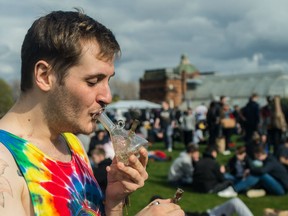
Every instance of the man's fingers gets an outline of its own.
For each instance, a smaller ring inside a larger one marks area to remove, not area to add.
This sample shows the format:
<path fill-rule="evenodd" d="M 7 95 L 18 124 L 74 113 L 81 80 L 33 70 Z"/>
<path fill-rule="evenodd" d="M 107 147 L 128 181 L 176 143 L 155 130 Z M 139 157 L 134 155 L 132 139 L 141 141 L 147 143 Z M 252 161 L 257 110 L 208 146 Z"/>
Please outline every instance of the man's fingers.
<path fill-rule="evenodd" d="M 145 149 L 147 148 L 141 147 L 139 151 L 139 156 L 140 154 L 139 160 L 144 168 L 146 168 L 148 161 L 148 151 Z"/>
<path fill-rule="evenodd" d="M 138 175 L 139 173 L 140 177 L 142 177 L 145 181 L 148 177 L 148 173 L 146 171 L 146 163 L 145 161 L 143 166 L 143 163 L 140 161 L 141 155 L 139 159 L 134 155 L 131 155 L 129 158 L 129 166 L 127 166 L 127 168 L 134 169 L 134 173 L 136 170 Z M 146 150 L 142 152 L 144 153 L 148 151 L 146 151 Z M 131 171 L 131 175 L 133 175 L 132 170 Z M 136 178 L 138 176 L 132 176 Z M 145 157 L 145 156 L 146 155 L 142 156 Z"/>

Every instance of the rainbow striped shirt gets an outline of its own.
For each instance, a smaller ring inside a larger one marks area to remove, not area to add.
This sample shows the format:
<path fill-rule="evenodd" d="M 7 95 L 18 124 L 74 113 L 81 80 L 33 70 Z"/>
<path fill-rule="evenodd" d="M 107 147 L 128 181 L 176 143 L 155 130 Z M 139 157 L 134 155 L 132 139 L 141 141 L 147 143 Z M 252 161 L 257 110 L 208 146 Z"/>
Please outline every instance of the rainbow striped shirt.
<path fill-rule="evenodd" d="M 0 130 L 0 142 L 10 151 L 14 158 L 26 181 L 30 194 L 36 216 L 72 216 L 81 215 L 85 216 L 94 215 L 105 215 L 103 203 L 103 195 L 99 186 L 95 179 L 92 171 L 88 165 L 89 161 L 83 149 L 76 136 L 70 133 L 66 133 L 62 134 L 69 146 L 71 151 L 72 159 L 70 162 L 62 162 L 51 159 L 31 143 L 21 138 L 3 130 Z"/>

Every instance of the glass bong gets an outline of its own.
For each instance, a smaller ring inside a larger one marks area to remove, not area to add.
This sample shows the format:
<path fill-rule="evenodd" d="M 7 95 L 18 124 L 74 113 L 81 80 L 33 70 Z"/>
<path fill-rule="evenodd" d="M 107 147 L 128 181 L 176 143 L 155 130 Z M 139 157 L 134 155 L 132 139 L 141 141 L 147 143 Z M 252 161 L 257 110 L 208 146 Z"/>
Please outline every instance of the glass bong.
<path fill-rule="evenodd" d="M 129 163 L 128 159 L 130 155 L 135 154 L 137 155 L 139 150 L 141 146 L 145 146 L 148 145 L 148 141 L 135 133 L 135 130 L 139 122 L 138 120 L 135 120 L 132 125 L 130 130 L 128 130 L 124 129 L 125 123 L 121 120 L 118 121 L 115 125 L 111 120 L 105 113 L 106 112 L 102 112 L 97 118 L 98 122 L 99 120 L 103 126 L 108 130 L 113 146 L 117 160 L 122 162 L 126 165 L 130 164 Z"/>

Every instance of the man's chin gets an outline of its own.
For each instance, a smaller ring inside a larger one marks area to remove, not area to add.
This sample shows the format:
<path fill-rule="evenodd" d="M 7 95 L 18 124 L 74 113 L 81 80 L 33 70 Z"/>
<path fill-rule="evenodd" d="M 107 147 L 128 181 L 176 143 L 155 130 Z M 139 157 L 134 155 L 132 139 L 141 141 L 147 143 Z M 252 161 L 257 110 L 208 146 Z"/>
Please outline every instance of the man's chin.
<path fill-rule="evenodd" d="M 82 128 L 81 133 L 84 134 L 88 135 L 94 132 L 95 132 L 96 128 L 96 123 L 92 122 L 94 123 L 90 123 L 88 127 L 88 125 L 84 128 Z"/>

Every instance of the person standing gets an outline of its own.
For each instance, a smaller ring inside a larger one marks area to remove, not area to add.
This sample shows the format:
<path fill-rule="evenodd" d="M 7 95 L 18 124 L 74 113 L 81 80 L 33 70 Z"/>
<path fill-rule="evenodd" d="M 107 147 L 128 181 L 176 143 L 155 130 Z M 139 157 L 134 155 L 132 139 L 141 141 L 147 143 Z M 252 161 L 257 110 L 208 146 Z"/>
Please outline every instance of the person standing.
<path fill-rule="evenodd" d="M 185 147 L 187 147 L 189 143 L 191 143 L 193 140 L 193 136 L 195 131 L 195 127 L 196 123 L 194 114 L 193 113 L 192 108 L 188 108 L 187 111 L 184 112 L 182 120 L 182 126 L 184 142 Z"/>
<path fill-rule="evenodd" d="M 124 200 L 131 193 L 144 185 L 148 175 L 145 168 L 148 160 L 146 148 L 139 149 L 139 158 L 131 154 L 128 167 L 114 159 L 111 166 L 107 167 L 107 186 L 104 206 L 104 197 L 94 177 L 88 158 L 82 145 L 75 134 L 89 134 L 95 131 L 97 116 L 105 110 L 105 106 L 112 101 L 112 97 L 109 85 L 109 80 L 115 73 L 114 62 L 120 51 L 120 47 L 112 32 L 103 25 L 80 11 L 54 11 L 37 19 L 29 29 L 22 44 L 21 57 L 21 95 L 15 104 L 0 121 L 0 157 L 1 177 L 6 182 L 2 186 L 0 215 L 61 215 L 65 216 L 76 215 L 122 215 Z M 152 206 L 142 210 L 140 215 L 155 215 L 160 207 L 164 216 L 166 212 L 183 215 L 182 211 L 179 206 L 163 200 L 167 205 Z"/>
<path fill-rule="evenodd" d="M 161 130 L 163 133 L 163 138 L 165 146 L 165 148 L 169 151 L 167 152 L 172 152 L 173 144 L 173 130 L 175 123 L 175 121 L 172 110 L 171 110 L 168 102 L 164 101 L 162 103 L 162 108 L 158 116 L 155 121 L 156 128 L 160 126 L 157 125 L 160 125 Z"/>
<path fill-rule="evenodd" d="M 207 124 L 209 137 L 208 140 L 208 145 L 215 146 L 216 146 L 216 140 L 219 135 L 220 125 L 220 118 L 218 114 L 218 105 L 216 101 L 212 101 L 209 106 L 207 114 Z"/>
<path fill-rule="evenodd" d="M 268 139 L 270 144 L 272 144 L 273 148 L 273 152 L 275 156 L 277 155 L 279 147 L 283 142 L 284 141 L 282 138 L 285 133 L 286 133 L 287 129 L 287 125 L 284 114 L 282 110 L 281 104 L 281 100 L 280 96 L 275 96 L 272 103 L 271 112 L 271 124 L 268 130 Z"/>
<path fill-rule="evenodd" d="M 229 103 L 228 105 L 227 103 L 223 105 L 221 112 L 220 119 L 222 131 L 222 133 L 225 139 L 225 152 L 222 153 L 225 154 L 230 154 L 231 152 L 230 150 L 232 146 L 236 145 L 235 144 L 231 142 L 231 137 L 236 127 L 236 121 L 231 109 L 230 108 Z"/>
<path fill-rule="evenodd" d="M 245 118 L 244 123 L 245 137 L 245 141 L 246 143 L 250 143 L 253 135 L 255 131 L 258 131 L 258 127 L 260 122 L 260 108 L 258 102 L 258 95 L 255 93 L 253 93 L 250 98 L 247 104 L 246 105 L 242 110 L 243 117 Z"/>

